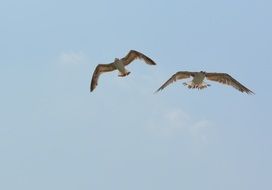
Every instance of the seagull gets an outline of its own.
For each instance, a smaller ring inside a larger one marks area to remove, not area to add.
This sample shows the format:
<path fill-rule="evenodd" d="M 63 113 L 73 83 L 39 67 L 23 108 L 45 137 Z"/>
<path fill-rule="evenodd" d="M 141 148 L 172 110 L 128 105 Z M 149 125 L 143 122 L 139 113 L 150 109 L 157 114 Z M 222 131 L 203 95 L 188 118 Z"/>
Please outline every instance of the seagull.
<path fill-rule="evenodd" d="M 130 74 L 130 71 L 126 70 L 125 66 L 129 65 L 130 63 L 136 59 L 143 59 L 145 62 L 146 63 L 150 65 L 156 65 L 156 64 L 152 59 L 141 53 L 135 50 L 130 50 L 128 54 L 124 57 L 120 59 L 119 58 L 115 58 L 114 62 L 107 64 L 98 64 L 95 69 L 93 74 L 91 82 L 90 89 L 91 92 L 95 89 L 98 84 L 98 79 L 101 73 L 113 71 L 117 69 L 119 72 L 119 77 L 124 77 Z"/>
<path fill-rule="evenodd" d="M 176 73 L 159 88 L 156 92 L 163 90 L 165 87 L 174 82 L 177 80 L 185 79 L 188 78 L 193 77 L 192 81 L 182 83 L 190 89 L 202 89 L 206 88 L 211 85 L 204 82 L 205 78 L 209 80 L 218 82 L 223 84 L 232 86 L 233 87 L 241 92 L 245 92 L 248 94 L 254 94 L 254 92 L 253 92 L 244 86 L 228 74 L 226 73 L 219 73 L 213 72 L 209 73 L 204 71 L 197 72 L 181 71 L 180 71 Z"/>

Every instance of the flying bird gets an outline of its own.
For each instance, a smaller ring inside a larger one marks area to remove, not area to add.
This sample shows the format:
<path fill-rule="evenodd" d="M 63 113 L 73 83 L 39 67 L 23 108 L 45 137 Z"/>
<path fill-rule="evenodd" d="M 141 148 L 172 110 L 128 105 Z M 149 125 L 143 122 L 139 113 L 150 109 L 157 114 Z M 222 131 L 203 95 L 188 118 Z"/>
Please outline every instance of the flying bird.
<path fill-rule="evenodd" d="M 139 52 L 134 50 L 130 50 L 128 54 L 124 57 L 120 59 L 116 58 L 115 58 L 114 62 L 107 64 L 98 64 L 95 69 L 93 74 L 91 82 L 90 89 L 91 92 L 95 89 L 98 84 L 98 81 L 100 74 L 111 71 L 118 70 L 119 72 L 119 77 L 124 77 L 130 74 L 130 71 L 126 70 L 125 66 L 129 65 L 132 62 L 136 59 L 143 59 L 145 63 L 149 64 L 150 65 L 156 65 L 156 63 L 150 58 L 143 54 Z"/>
<path fill-rule="evenodd" d="M 228 74 L 226 73 L 215 73 L 217 72 L 210 73 L 202 71 L 198 72 L 181 71 L 176 73 L 159 88 L 156 92 L 162 90 L 167 86 L 172 83 L 178 80 L 184 79 L 192 77 L 194 78 L 191 81 L 182 83 L 190 89 L 202 89 L 206 88 L 211 85 L 204 82 L 205 78 L 209 80 L 232 86 L 233 87 L 241 92 L 245 92 L 248 94 L 254 94 L 254 92 L 253 92 L 244 86 Z"/>

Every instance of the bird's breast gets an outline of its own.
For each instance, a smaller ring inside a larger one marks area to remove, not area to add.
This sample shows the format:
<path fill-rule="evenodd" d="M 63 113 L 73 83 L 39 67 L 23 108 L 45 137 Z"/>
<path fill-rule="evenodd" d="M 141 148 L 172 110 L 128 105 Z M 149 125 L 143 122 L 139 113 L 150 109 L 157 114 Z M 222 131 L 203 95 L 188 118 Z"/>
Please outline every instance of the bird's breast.
<path fill-rule="evenodd" d="M 116 61 L 114 64 L 117 70 L 118 70 L 122 73 L 125 73 L 126 71 L 126 70 L 123 63 L 121 62 L 123 61 L 118 60 L 120 61 Z"/>
<path fill-rule="evenodd" d="M 201 73 L 197 73 L 194 77 L 192 81 L 193 83 L 197 84 L 201 84 L 203 81 L 205 77 L 205 75 Z"/>

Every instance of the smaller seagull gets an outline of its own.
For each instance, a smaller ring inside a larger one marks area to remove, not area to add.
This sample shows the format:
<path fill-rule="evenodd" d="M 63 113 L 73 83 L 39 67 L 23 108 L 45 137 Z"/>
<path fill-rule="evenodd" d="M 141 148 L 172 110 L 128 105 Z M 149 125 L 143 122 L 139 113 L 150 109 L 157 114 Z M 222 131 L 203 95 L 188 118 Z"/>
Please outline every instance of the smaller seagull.
<path fill-rule="evenodd" d="M 193 77 L 192 81 L 182 83 L 190 89 L 202 89 L 206 88 L 211 85 L 206 83 L 204 81 L 205 78 L 209 80 L 232 86 L 241 92 L 245 92 L 248 94 L 254 94 L 254 92 L 253 92 L 244 86 L 228 74 L 226 73 L 218 73 L 212 72 L 214 73 L 208 73 L 203 71 L 197 72 L 181 71 L 176 73 L 167 81 L 155 92 L 157 92 L 164 89 L 165 87 L 174 82 L 177 80 L 185 79 L 188 78 Z"/>
<path fill-rule="evenodd" d="M 116 58 L 115 58 L 114 62 L 107 64 L 99 64 L 97 65 L 93 74 L 91 82 L 90 89 L 91 92 L 95 89 L 98 84 L 98 80 L 101 73 L 113 71 L 117 69 L 119 72 L 119 77 L 124 77 L 130 74 L 130 72 L 124 68 L 126 66 L 136 59 L 143 59 L 145 62 L 146 63 L 150 65 L 156 65 L 156 63 L 151 59 L 145 55 L 139 52 L 134 50 L 130 50 L 128 54 L 124 57 L 120 59 Z"/>

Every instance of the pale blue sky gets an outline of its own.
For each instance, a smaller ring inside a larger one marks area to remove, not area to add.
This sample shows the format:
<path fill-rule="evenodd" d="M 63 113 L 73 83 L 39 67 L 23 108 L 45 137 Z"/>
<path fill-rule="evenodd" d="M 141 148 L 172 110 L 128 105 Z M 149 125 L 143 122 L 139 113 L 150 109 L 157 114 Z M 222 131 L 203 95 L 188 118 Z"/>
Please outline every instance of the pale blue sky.
<path fill-rule="evenodd" d="M 200 0 L 152 1 L 140 0 L 136 1 L 76 0 L 72 1 L 62 0 L 10 0 L 0 2 L 0 21 L 1 25 L 0 48 L 0 82 L 1 86 L 0 101 L 0 189 L 7 190 L 75 190 L 107 190 L 111 189 L 122 190 L 163 190 L 167 189 L 178 190 L 241 190 L 272 189 L 272 155 L 271 98 L 272 26 L 272 0 Z M 180 81 L 168 87 L 160 93 L 154 95 L 153 92 L 174 73 L 179 70 L 227 72 L 257 94 L 252 96 L 241 93 L 233 88 L 214 83 L 209 88 L 202 91 L 187 90 Z M 117 72 L 101 76 L 98 86 L 93 93 L 89 93 L 89 85 L 92 73 L 97 64 L 110 62 L 116 57 L 123 57 L 131 49 L 141 51 L 157 62 L 156 68 L 136 60 L 128 69 L 132 72 L 127 78 L 119 78 Z"/>

